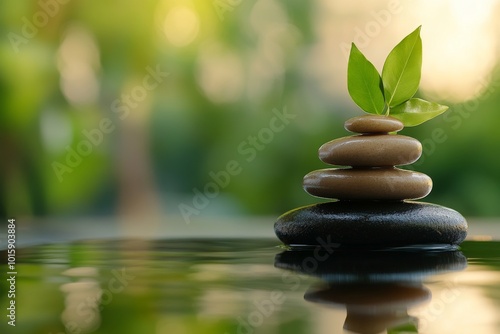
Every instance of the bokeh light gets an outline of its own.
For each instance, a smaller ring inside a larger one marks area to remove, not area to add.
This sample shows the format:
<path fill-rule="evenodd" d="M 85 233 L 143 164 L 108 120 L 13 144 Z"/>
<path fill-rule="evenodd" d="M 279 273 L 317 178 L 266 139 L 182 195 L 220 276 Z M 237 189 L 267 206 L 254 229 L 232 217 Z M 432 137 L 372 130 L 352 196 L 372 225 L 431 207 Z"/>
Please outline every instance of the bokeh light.
<path fill-rule="evenodd" d="M 10 4 L 0 16 L 1 29 L 9 37 L 0 42 L 2 111 L 1 115 L 3 161 L 1 211 L 6 215 L 21 213 L 27 216 L 77 215 L 179 215 L 179 204 L 192 204 L 198 191 L 212 181 L 209 173 L 224 170 L 229 161 L 240 161 L 242 169 L 195 216 L 277 214 L 291 208 L 316 202 L 301 189 L 302 176 L 312 170 L 326 167 L 316 157 L 316 150 L 323 142 L 346 135 L 342 125 L 347 118 L 362 114 L 348 95 L 346 81 L 347 61 L 352 41 L 380 71 L 391 48 L 410 32 L 422 24 L 423 60 L 421 84 L 417 96 L 450 106 L 449 112 L 421 126 L 403 131 L 424 143 L 423 157 L 412 167 L 433 177 L 435 187 L 427 200 L 455 208 L 468 216 L 492 216 L 500 214 L 499 157 L 492 153 L 492 143 L 500 141 L 500 118 L 495 110 L 500 99 L 499 44 L 500 0 L 485 0 L 479 5 L 470 0 L 430 2 L 406 2 L 395 0 L 377 0 L 366 2 L 318 0 L 310 2 L 248 1 L 203 1 L 133 0 L 117 8 L 94 1 L 61 4 L 41 23 L 32 19 L 45 9 L 22 2 Z M 296 117 L 266 145 L 249 146 L 262 129 L 268 126 L 275 110 L 286 110 Z M 143 82 L 157 70 L 167 74 L 154 88 L 146 89 Z M 237 149 L 242 143 L 257 152 L 251 161 Z M 98 135 L 102 120 L 109 120 L 114 130 Z M 438 142 L 432 138 L 436 129 L 445 140 Z M 77 153 L 85 146 L 89 154 Z"/>
<path fill-rule="evenodd" d="M 199 20 L 196 13 L 193 10 L 186 6 L 176 6 L 169 10 L 164 20 L 163 29 L 168 42 L 177 47 L 182 47 L 187 45 L 195 39 L 199 30 Z"/>

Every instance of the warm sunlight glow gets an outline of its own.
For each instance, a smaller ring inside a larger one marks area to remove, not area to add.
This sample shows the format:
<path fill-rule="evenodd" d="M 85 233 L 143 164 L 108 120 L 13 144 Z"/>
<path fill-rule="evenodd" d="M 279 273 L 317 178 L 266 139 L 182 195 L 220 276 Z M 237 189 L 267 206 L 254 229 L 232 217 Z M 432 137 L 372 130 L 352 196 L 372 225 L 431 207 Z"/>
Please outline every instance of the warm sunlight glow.
<path fill-rule="evenodd" d="M 244 68 L 241 60 L 237 53 L 231 51 L 219 44 L 215 43 L 204 45 L 200 50 L 199 57 L 197 63 L 197 82 L 209 99 L 217 103 L 224 103 L 233 102 L 240 99 L 244 86 Z"/>
<path fill-rule="evenodd" d="M 460 285 L 455 287 L 431 288 L 433 294 L 433 298 L 431 302 L 415 311 L 409 313 L 419 318 L 419 333 L 449 333 L 464 334 L 473 333 L 478 331 L 482 334 L 492 334 L 497 333 L 497 306 L 487 297 L 482 289 Z M 460 323 L 460 327 L 457 327 L 456 323 Z"/>
<path fill-rule="evenodd" d="M 165 18 L 163 25 L 163 30 L 168 41 L 173 45 L 177 47 L 182 47 L 191 43 L 196 37 L 199 31 L 199 19 L 196 13 L 188 7 L 184 6 L 178 6 L 170 9 Z"/>
<path fill-rule="evenodd" d="M 490 80 L 490 74 L 496 63 L 496 50 L 498 46 L 498 42 L 495 36 L 495 20 L 494 11 L 497 1 L 483 1 L 479 7 L 473 0 L 450 1 L 446 3 L 430 2 L 419 3 L 417 8 L 422 18 L 423 60 L 421 88 L 425 95 L 429 95 L 434 98 L 448 100 L 454 102 L 462 102 L 473 98 L 483 92 Z M 450 15 L 441 15 L 446 12 Z"/>
<path fill-rule="evenodd" d="M 318 84 L 317 92 L 324 98 L 338 101 L 339 96 L 348 99 L 346 80 L 347 63 L 351 42 L 355 43 L 380 72 L 384 61 L 393 47 L 404 37 L 420 25 L 422 25 L 421 35 L 423 44 L 423 60 L 420 90 L 426 99 L 444 103 L 460 103 L 474 98 L 485 91 L 491 80 L 492 71 L 496 65 L 499 42 L 497 37 L 499 1 L 493 0 L 482 1 L 480 6 L 474 0 L 458 0 L 414 2 L 386 1 L 375 1 L 359 3 L 322 1 L 318 1 L 314 21 L 315 25 L 316 41 L 309 52 L 305 70 Z"/>
<path fill-rule="evenodd" d="M 62 93 L 71 104 L 80 105 L 90 104 L 96 102 L 99 92 L 99 84 L 96 73 L 100 69 L 99 50 L 97 44 L 91 34 L 83 27 L 75 25 L 69 28 L 63 41 L 58 51 L 57 63 L 61 78 L 60 83 Z"/>

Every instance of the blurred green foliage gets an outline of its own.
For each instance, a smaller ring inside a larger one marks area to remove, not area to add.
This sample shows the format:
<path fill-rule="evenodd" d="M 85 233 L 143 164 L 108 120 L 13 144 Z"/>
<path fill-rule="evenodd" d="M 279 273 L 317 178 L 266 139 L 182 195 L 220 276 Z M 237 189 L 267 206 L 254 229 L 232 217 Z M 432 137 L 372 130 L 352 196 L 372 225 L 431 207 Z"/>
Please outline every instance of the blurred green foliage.
<path fill-rule="evenodd" d="M 317 158 L 317 148 L 326 141 L 347 135 L 342 124 L 347 118 L 362 114 L 349 99 L 346 90 L 332 89 L 330 95 L 325 93 L 324 82 L 309 73 L 308 57 L 313 51 L 319 32 L 314 21 L 319 15 L 317 2 L 292 1 L 276 3 L 268 1 L 120 1 L 68 1 L 54 2 L 18 1 L 3 4 L 0 13 L 0 131 L 0 213 L 7 216 L 32 215 L 114 214 L 127 195 L 138 202 L 145 192 L 154 193 L 165 212 L 177 214 L 179 203 L 192 204 L 195 189 L 202 191 L 212 180 L 209 173 L 223 171 L 229 161 L 236 160 L 242 168 L 201 212 L 208 214 L 277 214 L 297 206 L 317 202 L 301 189 L 302 176 L 312 170 L 326 167 Z M 452 207 L 469 216 L 500 216 L 500 158 L 497 147 L 500 142 L 500 118 L 496 109 L 500 99 L 500 74 L 493 72 L 486 94 L 461 104 L 451 104 L 447 113 L 428 123 L 402 132 L 418 139 L 424 144 L 424 156 L 412 168 L 428 174 L 434 179 L 434 190 L 426 200 Z M 104 118 L 111 119 L 116 130 L 104 135 L 102 141 L 74 167 L 58 176 L 53 162 L 65 164 L 69 151 L 88 139 L 82 132 L 97 129 Z M 170 75 L 129 110 L 128 116 L 122 120 L 113 103 L 142 84 L 148 68 L 158 67 Z M 255 158 L 243 154 L 239 146 L 269 126 L 276 109 L 297 116 L 260 149 L 255 148 Z M 126 182 L 148 183 L 142 179 L 151 180 L 151 185 L 136 190 Z M 349 21 L 351 16 L 339 11 L 331 20 Z M 35 27 L 28 38 L 23 32 L 28 21 Z M 328 62 L 347 64 L 346 59 L 339 57 Z M 345 81 L 345 73 L 339 77 L 331 76 L 329 80 Z M 48 11 L 41 3 L 52 3 Z"/>

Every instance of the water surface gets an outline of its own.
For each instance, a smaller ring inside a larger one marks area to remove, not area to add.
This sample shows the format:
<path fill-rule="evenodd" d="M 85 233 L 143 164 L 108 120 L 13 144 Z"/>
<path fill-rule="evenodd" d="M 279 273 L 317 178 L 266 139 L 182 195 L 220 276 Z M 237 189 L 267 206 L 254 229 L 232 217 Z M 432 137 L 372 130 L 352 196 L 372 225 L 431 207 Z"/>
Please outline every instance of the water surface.
<path fill-rule="evenodd" d="M 29 247 L 17 251 L 16 301 L 17 309 L 15 330 L 4 320 L 0 325 L 0 333 L 210 333 L 461 333 L 495 334 L 500 332 L 500 242 L 466 241 L 459 251 L 397 252 L 331 252 L 327 250 L 288 252 L 274 239 L 131 240 L 127 239 L 60 243 Z M 3 279 L 0 296 L 1 308 L 6 311 L 8 285 Z"/>

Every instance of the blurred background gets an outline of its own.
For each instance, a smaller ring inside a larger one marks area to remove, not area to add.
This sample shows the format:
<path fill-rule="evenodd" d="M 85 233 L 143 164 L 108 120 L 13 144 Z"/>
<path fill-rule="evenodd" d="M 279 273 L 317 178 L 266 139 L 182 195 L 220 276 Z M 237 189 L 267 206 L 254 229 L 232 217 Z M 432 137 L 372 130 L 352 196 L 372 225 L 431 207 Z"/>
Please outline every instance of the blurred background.
<path fill-rule="evenodd" d="M 425 172 L 434 179 L 434 190 L 425 200 L 452 207 L 467 216 L 500 216 L 500 73 L 498 69 L 500 58 L 500 0 L 483 0 L 480 6 L 471 0 L 429 2 L 362 1 L 184 0 L 142 0 L 104 1 L 55 0 L 23 1 L 3 2 L 0 12 L 0 212 L 2 216 L 27 217 L 182 215 L 188 220 L 206 216 L 276 215 L 295 207 L 321 201 L 306 194 L 301 188 L 302 176 L 313 170 L 327 167 L 317 157 L 317 149 L 326 141 L 349 134 L 342 128 L 345 119 L 364 114 L 348 96 L 346 82 L 347 57 L 353 41 L 380 71 L 387 53 L 406 35 L 422 24 L 423 64 L 420 97 L 451 106 L 445 114 L 418 127 L 401 131 L 422 141 L 425 150 L 421 159 L 409 168 Z"/>

